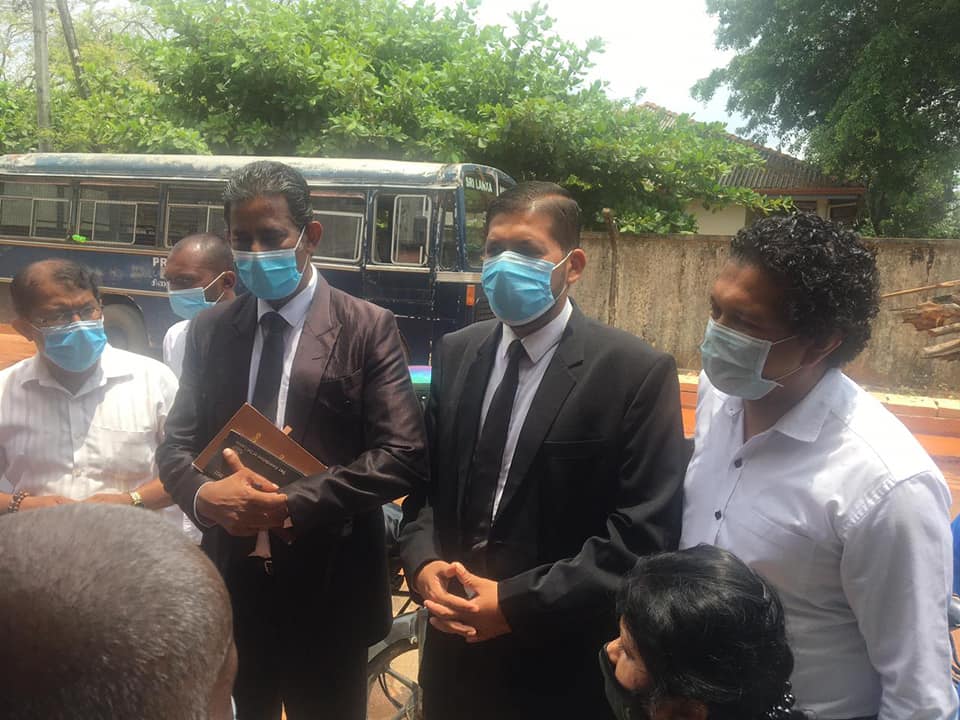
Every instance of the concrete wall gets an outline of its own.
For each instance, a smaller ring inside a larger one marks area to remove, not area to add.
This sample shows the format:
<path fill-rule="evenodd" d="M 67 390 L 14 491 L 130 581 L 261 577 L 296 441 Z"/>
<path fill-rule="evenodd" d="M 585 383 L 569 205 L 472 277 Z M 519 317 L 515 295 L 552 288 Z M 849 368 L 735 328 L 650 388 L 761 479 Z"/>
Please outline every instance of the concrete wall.
<path fill-rule="evenodd" d="M 681 369 L 700 370 L 699 346 L 709 312 L 708 299 L 709 286 L 726 258 L 729 236 L 621 236 L 618 246 L 617 276 L 612 275 L 613 251 L 607 234 L 587 233 L 582 244 L 588 256 L 588 268 L 573 294 L 587 315 L 612 323 L 644 338 L 653 345 L 674 355 Z M 872 389 L 945 397 L 960 396 L 960 361 L 921 359 L 920 348 L 938 341 L 904 323 L 894 309 L 914 305 L 939 293 L 931 292 L 883 301 L 868 348 L 846 371 Z M 960 240 L 876 239 L 882 292 L 903 289 L 960 278 Z"/>

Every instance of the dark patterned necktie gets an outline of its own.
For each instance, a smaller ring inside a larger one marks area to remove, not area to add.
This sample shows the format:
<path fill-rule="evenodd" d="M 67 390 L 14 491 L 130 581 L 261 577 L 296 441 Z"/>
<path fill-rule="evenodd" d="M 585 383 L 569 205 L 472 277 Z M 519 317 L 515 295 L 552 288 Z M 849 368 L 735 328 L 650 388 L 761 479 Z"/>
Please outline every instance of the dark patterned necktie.
<path fill-rule="evenodd" d="M 494 503 L 515 398 L 519 381 L 519 362 L 526 354 L 521 341 L 517 338 L 508 347 L 508 364 L 502 380 L 496 390 L 486 415 L 471 465 L 463 515 L 463 538 L 466 551 L 476 550 L 486 544 L 492 519 Z"/>
<path fill-rule="evenodd" d="M 253 396 L 253 406 L 272 422 L 277 423 L 278 398 L 283 370 L 284 348 L 284 331 L 290 326 L 278 312 L 269 312 L 264 314 L 260 321 L 264 334 L 263 343 Z"/>

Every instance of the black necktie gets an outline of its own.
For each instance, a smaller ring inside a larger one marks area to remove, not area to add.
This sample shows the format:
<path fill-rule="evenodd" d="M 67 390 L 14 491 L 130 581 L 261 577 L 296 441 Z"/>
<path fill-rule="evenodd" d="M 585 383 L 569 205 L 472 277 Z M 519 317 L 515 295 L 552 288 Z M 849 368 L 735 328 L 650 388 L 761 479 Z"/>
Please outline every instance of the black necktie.
<path fill-rule="evenodd" d="M 263 315 L 260 321 L 264 332 L 263 343 L 253 396 L 253 406 L 272 422 L 277 423 L 278 398 L 283 369 L 284 349 L 284 332 L 289 326 L 286 320 L 277 312 L 268 312 Z"/>
<path fill-rule="evenodd" d="M 518 387 L 520 358 L 526 354 L 521 341 L 517 338 L 508 347 L 508 364 L 502 380 L 496 390 L 487 412 L 473 458 L 465 500 L 463 516 L 463 539 L 467 553 L 482 548 L 486 543 L 492 519 L 494 503 L 514 401 Z"/>

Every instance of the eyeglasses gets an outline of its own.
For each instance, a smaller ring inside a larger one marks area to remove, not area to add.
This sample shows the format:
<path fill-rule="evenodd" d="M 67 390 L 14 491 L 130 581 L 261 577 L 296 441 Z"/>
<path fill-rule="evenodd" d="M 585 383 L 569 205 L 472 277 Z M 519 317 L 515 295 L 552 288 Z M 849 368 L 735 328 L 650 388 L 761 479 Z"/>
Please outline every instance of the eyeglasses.
<path fill-rule="evenodd" d="M 102 316 L 102 307 L 95 303 L 86 305 L 80 308 L 75 308 L 44 316 L 39 316 L 34 318 L 33 323 L 36 327 L 43 328 L 57 327 L 69 324 L 78 320 L 83 321 L 99 320 Z"/>

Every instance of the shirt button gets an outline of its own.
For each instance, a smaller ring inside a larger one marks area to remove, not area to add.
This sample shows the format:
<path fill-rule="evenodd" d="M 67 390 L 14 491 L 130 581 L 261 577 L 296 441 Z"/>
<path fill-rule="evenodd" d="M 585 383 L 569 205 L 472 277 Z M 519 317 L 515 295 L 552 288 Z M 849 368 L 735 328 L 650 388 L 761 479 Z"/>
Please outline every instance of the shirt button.
<path fill-rule="evenodd" d="M 742 467 L 743 462 L 741 458 L 737 458 L 734 462 L 734 466 L 738 469 Z"/>
<path fill-rule="evenodd" d="M 716 520 L 720 520 L 722 516 L 722 514 L 720 510 L 716 510 L 714 514 L 714 516 Z"/>

